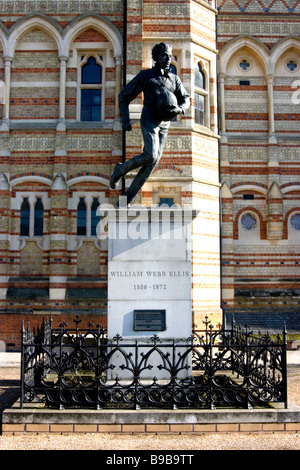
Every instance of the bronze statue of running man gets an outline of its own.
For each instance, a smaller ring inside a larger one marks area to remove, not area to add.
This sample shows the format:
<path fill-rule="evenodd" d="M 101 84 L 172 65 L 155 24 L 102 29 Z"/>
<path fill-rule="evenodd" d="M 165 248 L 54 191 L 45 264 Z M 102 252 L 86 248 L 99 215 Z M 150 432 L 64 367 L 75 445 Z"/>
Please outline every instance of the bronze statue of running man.
<path fill-rule="evenodd" d="M 127 161 L 116 165 L 110 180 L 110 188 L 115 189 L 117 182 L 130 171 L 141 168 L 125 193 L 128 205 L 132 201 L 156 167 L 162 155 L 166 140 L 170 123 L 177 115 L 184 114 L 190 105 L 190 99 L 178 76 L 171 72 L 170 68 L 172 53 L 172 49 L 170 45 L 161 42 L 152 48 L 152 56 L 155 63 L 154 67 L 140 72 L 125 86 L 119 95 L 119 105 L 123 128 L 127 131 L 132 130 L 129 114 L 129 105 L 142 91 L 144 96 L 144 104 L 141 116 L 141 126 L 144 142 L 143 152 Z"/>

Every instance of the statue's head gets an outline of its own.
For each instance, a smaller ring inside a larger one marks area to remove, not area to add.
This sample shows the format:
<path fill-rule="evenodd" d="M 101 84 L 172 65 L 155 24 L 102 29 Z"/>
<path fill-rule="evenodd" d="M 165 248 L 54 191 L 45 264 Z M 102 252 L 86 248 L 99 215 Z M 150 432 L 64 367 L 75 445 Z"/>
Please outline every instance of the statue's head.
<path fill-rule="evenodd" d="M 159 43 L 154 46 L 152 50 L 152 57 L 155 62 L 164 68 L 165 67 L 170 65 L 172 54 L 172 46 L 168 44 L 163 43 Z"/>

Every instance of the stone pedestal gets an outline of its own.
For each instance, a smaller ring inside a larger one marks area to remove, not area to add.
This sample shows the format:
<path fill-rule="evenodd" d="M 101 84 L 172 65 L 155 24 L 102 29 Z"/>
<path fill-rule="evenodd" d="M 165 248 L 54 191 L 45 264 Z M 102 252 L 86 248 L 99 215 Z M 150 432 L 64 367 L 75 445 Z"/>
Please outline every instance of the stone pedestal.
<path fill-rule="evenodd" d="M 191 233 L 192 211 L 187 209 L 135 208 L 111 210 L 108 215 L 108 338 L 112 345 L 116 345 L 116 337 L 121 336 L 120 348 L 112 346 L 111 362 L 113 366 L 110 379 L 131 380 L 133 373 L 143 381 L 162 380 L 168 382 L 171 378 L 173 366 L 179 354 L 184 355 L 188 348 L 182 346 L 192 334 L 192 320 L 191 301 L 192 297 L 191 278 Z M 191 374 L 191 354 L 186 354 L 177 376 L 183 379 Z M 159 341 L 156 348 L 150 339 L 159 336 Z M 145 360 L 146 355 L 150 356 Z"/>
<path fill-rule="evenodd" d="M 151 208 L 131 208 L 109 213 L 108 235 L 108 337 L 112 338 L 118 334 L 127 339 L 157 335 L 161 338 L 188 338 L 191 334 L 191 252 L 190 239 L 192 215 L 192 210 Z"/>

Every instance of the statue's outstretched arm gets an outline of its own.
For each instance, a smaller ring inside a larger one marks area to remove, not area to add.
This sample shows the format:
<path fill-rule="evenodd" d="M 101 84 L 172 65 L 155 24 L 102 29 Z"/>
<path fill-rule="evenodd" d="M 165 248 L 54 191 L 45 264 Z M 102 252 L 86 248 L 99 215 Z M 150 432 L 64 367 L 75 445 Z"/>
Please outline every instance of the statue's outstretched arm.
<path fill-rule="evenodd" d="M 124 129 L 129 131 L 132 129 L 130 120 L 129 107 L 130 102 L 132 101 L 142 92 L 145 85 L 145 79 L 143 71 L 142 71 L 136 75 L 122 90 L 119 95 L 119 107 L 123 125 Z"/>

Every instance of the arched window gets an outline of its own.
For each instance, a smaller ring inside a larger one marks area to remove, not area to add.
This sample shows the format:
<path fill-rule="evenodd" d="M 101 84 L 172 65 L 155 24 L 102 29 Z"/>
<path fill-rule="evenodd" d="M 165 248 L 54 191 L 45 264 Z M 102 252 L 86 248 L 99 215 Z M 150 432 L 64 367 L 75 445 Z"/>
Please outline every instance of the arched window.
<path fill-rule="evenodd" d="M 97 208 L 99 207 L 99 203 L 98 198 L 94 198 L 93 201 L 91 208 L 91 236 L 96 236 L 96 229 L 98 224 L 100 220 L 100 216 L 97 213 Z"/>
<path fill-rule="evenodd" d="M 73 211 L 76 207 L 77 215 L 77 235 L 85 238 L 86 239 L 93 238 L 97 236 L 97 226 L 100 221 L 100 216 L 97 210 L 100 205 L 101 195 L 98 193 L 93 193 L 88 192 L 85 194 L 81 193 L 74 196 L 73 201 L 70 202 Z"/>
<path fill-rule="evenodd" d="M 201 64 L 197 64 L 195 68 L 194 75 L 194 83 L 197 88 L 204 89 L 205 91 L 205 76 L 203 72 Z"/>
<path fill-rule="evenodd" d="M 102 69 L 100 65 L 96 63 L 96 59 L 94 57 L 90 57 L 87 62 L 82 68 L 82 76 L 81 83 L 84 84 L 101 84 L 102 82 Z"/>
<path fill-rule="evenodd" d="M 44 209 L 43 205 L 42 200 L 41 198 L 37 198 L 34 208 L 34 236 L 43 236 L 43 225 Z"/>
<path fill-rule="evenodd" d="M 95 57 L 91 56 L 84 64 L 81 69 L 81 121 L 101 121 L 102 117 L 102 66 L 96 61 Z"/>
<path fill-rule="evenodd" d="M 248 207 L 240 210 L 236 215 L 234 225 L 234 239 L 239 240 L 238 244 L 245 244 L 243 245 L 251 244 L 252 242 L 265 239 L 266 235 L 266 224 L 262 217 L 260 213 L 257 209 L 253 207 Z"/>
<path fill-rule="evenodd" d="M 79 201 L 77 208 L 77 235 L 85 236 L 86 234 L 87 220 L 87 213 L 86 204 L 84 198 L 80 198 Z"/>
<path fill-rule="evenodd" d="M 201 63 L 197 63 L 194 70 L 194 88 L 195 92 L 194 96 L 195 118 L 195 123 L 199 124 L 206 127 L 208 121 L 207 117 L 208 95 L 207 87 L 208 85 L 205 74 L 203 71 Z"/>
<path fill-rule="evenodd" d="M 294 213 L 296 214 L 293 214 L 290 220 L 290 222 L 292 226 L 295 230 L 300 230 L 300 214 L 298 213 Z"/>
<path fill-rule="evenodd" d="M 30 207 L 29 203 L 28 198 L 24 198 L 21 207 L 21 216 L 20 231 L 20 235 L 23 236 L 29 236 L 30 224 Z"/>

